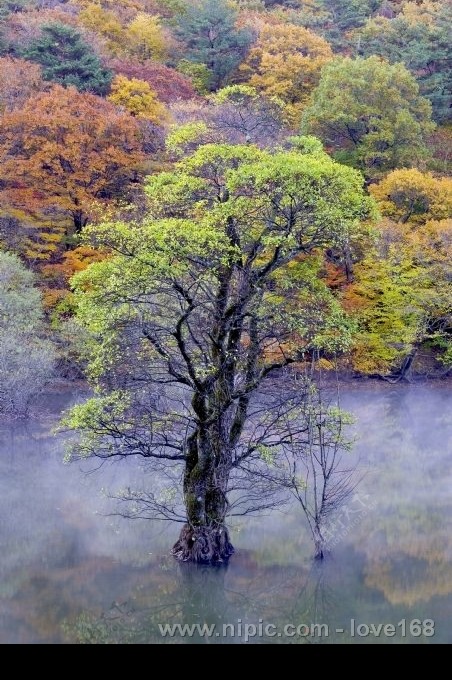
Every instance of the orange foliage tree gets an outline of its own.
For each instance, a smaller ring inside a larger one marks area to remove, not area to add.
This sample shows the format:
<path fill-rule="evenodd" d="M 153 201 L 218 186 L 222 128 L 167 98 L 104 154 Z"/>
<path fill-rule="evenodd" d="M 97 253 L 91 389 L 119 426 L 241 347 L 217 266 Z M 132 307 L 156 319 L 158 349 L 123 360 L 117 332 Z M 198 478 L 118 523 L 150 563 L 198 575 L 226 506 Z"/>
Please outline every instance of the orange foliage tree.
<path fill-rule="evenodd" d="M 32 96 L 45 89 L 47 85 L 43 80 L 40 66 L 21 59 L 16 59 L 9 57 L 4 57 L 0 59 L 0 113 L 12 111 L 23 107 L 27 99 Z"/>
<path fill-rule="evenodd" d="M 333 52 L 327 41 L 306 28 L 289 24 L 276 24 L 264 23 L 261 28 L 257 42 L 250 51 L 247 61 L 240 69 L 249 79 L 249 84 L 267 95 L 280 97 L 287 105 L 294 122 L 299 120 L 301 111 L 307 103 L 314 88 L 318 85 L 321 70 L 325 64 L 333 58 Z"/>
<path fill-rule="evenodd" d="M 11 215 L 21 224 L 36 227 L 27 238 L 23 254 L 30 259 L 48 260 L 77 234 L 87 222 L 93 202 L 106 204 L 124 195 L 131 186 L 139 180 L 140 166 L 143 160 L 139 124 L 130 114 L 116 110 L 114 105 L 92 94 L 80 93 L 75 89 L 54 86 L 50 91 L 31 98 L 21 110 L 5 114 L 0 121 L 0 216 Z"/>

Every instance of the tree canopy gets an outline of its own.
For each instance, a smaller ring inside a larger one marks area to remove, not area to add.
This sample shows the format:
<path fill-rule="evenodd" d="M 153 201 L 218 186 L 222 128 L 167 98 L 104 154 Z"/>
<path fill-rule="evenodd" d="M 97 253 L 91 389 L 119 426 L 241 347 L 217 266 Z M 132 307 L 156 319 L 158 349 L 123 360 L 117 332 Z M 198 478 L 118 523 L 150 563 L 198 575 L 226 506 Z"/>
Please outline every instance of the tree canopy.
<path fill-rule="evenodd" d="M 112 90 L 108 100 L 114 104 L 123 107 L 135 117 L 151 121 L 157 125 L 162 125 L 168 118 L 168 113 L 165 107 L 158 99 L 156 94 L 147 82 L 135 78 L 129 79 L 124 76 L 116 76 L 112 84 Z"/>
<path fill-rule="evenodd" d="M 0 191 L 2 198 L 2 212 L 23 219 L 26 226 L 33 217 L 34 228 L 31 233 L 24 230 L 23 254 L 30 259 L 47 259 L 62 241 L 67 241 L 85 225 L 95 200 L 105 203 L 124 194 L 124 190 L 136 180 L 142 158 L 140 132 L 137 122 L 128 114 L 119 111 L 111 104 L 87 93 L 80 93 L 74 88 L 55 86 L 48 92 L 29 99 L 21 110 L 5 114 L 0 120 Z"/>
<path fill-rule="evenodd" d="M 399 15 L 394 18 L 379 16 L 371 20 L 355 34 L 354 39 L 358 53 L 365 56 L 375 54 L 393 63 L 403 62 L 419 81 L 421 94 L 431 100 L 435 121 L 445 122 L 451 119 L 452 85 L 452 51 L 450 37 L 450 29 L 452 15 L 450 3 L 428 2 L 419 3 L 407 2 Z"/>
<path fill-rule="evenodd" d="M 438 178 L 429 173 L 423 173 L 415 169 L 397 170 L 390 173 L 377 184 L 370 188 L 371 193 L 376 200 L 383 215 L 396 222 L 404 224 L 424 224 L 429 221 L 447 219 L 452 216 L 452 182 L 450 178 Z"/>
<path fill-rule="evenodd" d="M 302 27 L 286 24 L 269 24 L 260 27 L 259 36 L 242 68 L 243 73 L 249 77 L 249 84 L 267 95 L 280 97 L 287 105 L 289 113 L 294 121 L 299 120 L 300 113 L 306 105 L 314 89 L 318 85 L 322 68 L 333 56 L 330 45 L 321 37 Z"/>
<path fill-rule="evenodd" d="M 341 59 L 328 64 L 323 70 L 319 85 L 313 95 L 312 103 L 304 113 L 302 127 L 307 132 L 318 135 L 339 158 L 363 170 L 369 179 L 378 177 L 389 170 L 402 167 L 410 167 L 424 161 L 428 155 L 426 144 L 427 135 L 435 129 L 431 119 L 431 104 L 419 95 L 419 87 L 414 78 L 402 64 L 389 65 L 376 57 L 365 59 Z"/>

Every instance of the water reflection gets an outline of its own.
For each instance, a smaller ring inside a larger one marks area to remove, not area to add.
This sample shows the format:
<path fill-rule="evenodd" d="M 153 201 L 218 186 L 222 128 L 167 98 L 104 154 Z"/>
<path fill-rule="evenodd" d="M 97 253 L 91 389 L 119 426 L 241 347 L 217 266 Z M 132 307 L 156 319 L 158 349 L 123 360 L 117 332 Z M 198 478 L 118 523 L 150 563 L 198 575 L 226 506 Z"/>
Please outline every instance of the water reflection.
<path fill-rule="evenodd" d="M 114 489 L 132 483 L 142 473 L 128 465 L 106 465 L 99 473 L 88 474 L 90 468 L 62 465 L 62 443 L 50 435 L 51 421 L 0 428 L 0 643 L 34 642 L 137 643 L 162 642 L 159 624 L 206 624 L 215 626 L 213 637 L 201 636 L 198 631 L 181 639 L 180 635 L 162 640 L 169 643 L 208 644 L 241 642 L 239 622 L 244 626 L 274 625 L 275 635 L 252 638 L 251 642 L 293 643 L 452 642 L 449 620 L 452 614 L 452 511 L 451 392 L 445 387 L 400 387 L 396 389 L 349 389 L 344 396 L 344 406 L 358 415 L 356 452 L 366 473 L 361 492 L 369 501 L 370 511 L 362 514 L 357 522 L 343 525 L 333 556 L 325 565 L 312 565 L 310 544 L 297 510 L 259 520 L 249 520 L 235 526 L 234 542 L 239 550 L 228 569 L 212 570 L 176 565 L 166 554 L 177 533 L 177 527 L 125 521 L 107 516 L 112 507 L 102 487 Z M 436 619 L 435 638 L 351 638 L 351 622 L 396 624 L 403 619 Z M 329 625 L 330 637 L 277 637 L 287 625 Z M 224 624 L 235 624 L 235 636 L 222 634 Z"/>

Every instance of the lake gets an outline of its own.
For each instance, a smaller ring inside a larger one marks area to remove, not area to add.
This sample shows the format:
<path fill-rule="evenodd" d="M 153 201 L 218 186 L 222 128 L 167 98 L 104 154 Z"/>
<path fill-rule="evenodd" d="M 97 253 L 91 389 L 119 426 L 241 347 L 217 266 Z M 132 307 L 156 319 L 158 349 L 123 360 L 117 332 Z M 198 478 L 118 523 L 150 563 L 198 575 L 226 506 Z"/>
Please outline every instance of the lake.
<path fill-rule="evenodd" d="M 128 520 L 112 515 L 116 508 L 108 493 L 125 488 L 144 472 L 129 462 L 108 464 L 96 470 L 96 463 L 64 465 L 63 441 L 52 435 L 53 419 L 0 426 L 0 643 L 171 643 L 257 643 L 296 644 L 432 644 L 452 643 L 452 394 L 449 383 L 424 385 L 359 385 L 343 389 L 343 406 L 357 417 L 355 456 L 365 477 L 354 495 L 329 528 L 332 554 L 322 565 L 312 562 L 312 549 L 299 508 L 290 507 L 265 517 L 234 521 L 232 535 L 237 552 L 227 569 L 203 569 L 177 564 L 167 555 L 178 534 L 179 526 Z M 63 397 L 54 404 L 55 410 L 66 406 Z M 181 624 L 191 626 L 185 630 L 167 628 Z"/>

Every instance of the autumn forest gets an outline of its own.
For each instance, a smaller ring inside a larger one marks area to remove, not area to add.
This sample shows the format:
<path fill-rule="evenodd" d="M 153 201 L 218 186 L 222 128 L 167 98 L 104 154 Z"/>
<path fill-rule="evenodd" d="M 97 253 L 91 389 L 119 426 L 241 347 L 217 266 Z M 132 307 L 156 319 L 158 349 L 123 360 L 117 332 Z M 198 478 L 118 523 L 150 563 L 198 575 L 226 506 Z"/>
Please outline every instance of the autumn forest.
<path fill-rule="evenodd" d="M 83 234 L 85 226 L 118 219 L 130 224 L 142 220 L 148 209 L 149 178 L 173 171 L 187 155 L 206 145 L 243 145 L 273 153 L 277 149 L 327 155 L 360 172 L 374 207 L 342 245 L 315 249 L 309 263 L 318 285 L 325 285 L 341 309 L 351 337 L 346 349 L 333 355 L 343 370 L 357 374 L 399 378 L 412 367 L 422 374 L 446 375 L 451 365 L 450 333 L 451 155 L 450 4 L 444 1 L 400 2 L 357 0 L 348 4 L 332 0 L 243 1 L 125 0 L 120 2 L 80 0 L 0 0 L 0 245 L 2 253 L 2 279 L 19 275 L 39 288 L 43 307 L 32 294 L 29 301 L 35 322 L 15 331 L 39 353 L 45 343 L 63 373 L 75 374 L 84 369 L 73 319 L 75 303 L 70 278 L 110 255 Z M 320 357 L 327 369 L 334 358 L 324 350 Z"/>

